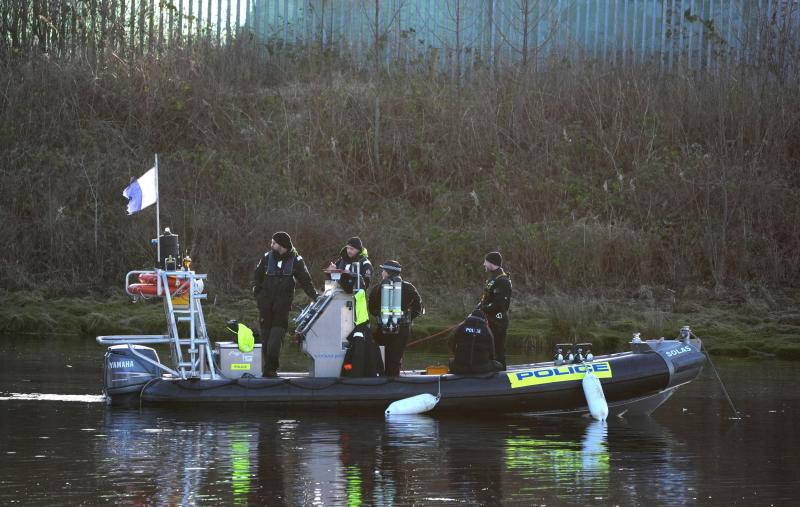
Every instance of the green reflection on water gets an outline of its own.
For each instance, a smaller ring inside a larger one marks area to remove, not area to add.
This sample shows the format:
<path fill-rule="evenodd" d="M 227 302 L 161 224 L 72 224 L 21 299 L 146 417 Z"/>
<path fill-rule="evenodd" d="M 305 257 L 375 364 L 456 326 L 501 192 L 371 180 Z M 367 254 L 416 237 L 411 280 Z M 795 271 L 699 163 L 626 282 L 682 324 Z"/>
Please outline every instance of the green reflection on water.
<path fill-rule="evenodd" d="M 349 465 L 345 468 L 347 484 L 347 503 L 348 507 L 356 507 L 362 505 L 362 484 L 359 467 L 355 465 Z"/>
<path fill-rule="evenodd" d="M 506 466 L 508 470 L 526 473 L 532 476 L 550 472 L 556 477 L 566 475 L 591 477 L 596 486 L 607 485 L 610 466 L 607 445 L 604 439 L 605 433 L 593 434 L 590 430 L 582 442 L 538 439 L 522 437 L 510 437 L 506 439 L 505 446 Z"/>
<path fill-rule="evenodd" d="M 231 433 L 231 479 L 232 489 L 235 505 L 247 505 L 248 501 L 247 495 L 250 491 L 251 487 L 250 462 L 250 444 L 249 435 L 240 431 L 235 431 Z"/>

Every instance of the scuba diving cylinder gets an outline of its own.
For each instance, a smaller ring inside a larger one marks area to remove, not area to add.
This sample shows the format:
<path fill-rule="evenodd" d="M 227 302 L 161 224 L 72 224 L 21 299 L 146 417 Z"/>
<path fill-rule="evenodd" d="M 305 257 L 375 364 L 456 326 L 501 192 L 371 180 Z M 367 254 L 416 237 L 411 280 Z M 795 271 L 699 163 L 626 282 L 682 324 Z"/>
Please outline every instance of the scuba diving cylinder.
<path fill-rule="evenodd" d="M 682 338 L 683 343 L 687 345 L 690 343 L 689 341 L 692 334 L 691 328 L 687 324 L 680 329 L 680 334 Z"/>
<path fill-rule="evenodd" d="M 561 344 L 557 344 L 555 349 L 554 360 L 554 365 L 556 366 L 560 366 L 564 364 L 564 359 L 563 350 Z"/>
<path fill-rule="evenodd" d="M 391 305 L 392 301 L 393 285 L 390 280 L 384 280 L 381 284 L 381 305 L 380 318 L 382 327 L 387 328 L 392 317 Z"/>
<path fill-rule="evenodd" d="M 575 363 L 579 364 L 583 363 L 585 358 L 583 352 L 583 348 L 581 344 L 578 344 L 578 346 L 576 346 L 576 350 Z"/>
<path fill-rule="evenodd" d="M 391 299 L 392 303 L 391 307 L 392 315 L 392 325 L 395 329 L 397 327 L 403 314 L 402 307 L 402 280 L 399 276 L 394 278 L 392 282 L 393 286 L 392 297 Z"/>

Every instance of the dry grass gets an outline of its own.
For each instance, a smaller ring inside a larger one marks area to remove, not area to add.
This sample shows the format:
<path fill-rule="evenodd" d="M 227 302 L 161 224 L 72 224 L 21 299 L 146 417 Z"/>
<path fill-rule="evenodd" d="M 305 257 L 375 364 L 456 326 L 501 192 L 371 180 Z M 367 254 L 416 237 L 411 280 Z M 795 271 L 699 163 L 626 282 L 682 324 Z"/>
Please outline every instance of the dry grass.
<path fill-rule="evenodd" d="M 247 44 L 220 49 L 198 46 L 156 57 L 125 60 L 109 56 L 104 66 L 42 57 L 4 63 L 0 73 L 0 242 L 0 284 L 8 288 L 45 288 L 56 292 L 96 290 L 99 285 L 120 283 L 120 273 L 147 263 L 154 211 L 126 218 L 121 191 L 130 177 L 142 174 L 157 151 L 161 158 L 162 223 L 182 234 L 182 242 L 218 289 L 246 288 L 252 266 L 273 230 L 287 229 L 315 270 L 335 255 L 347 237 L 360 233 L 375 260 L 400 258 L 416 285 L 461 288 L 480 284 L 482 255 L 490 249 L 501 249 L 518 287 L 636 288 L 641 285 L 730 287 L 751 284 L 790 287 L 800 275 L 800 98 L 795 84 L 777 83 L 756 72 L 662 75 L 645 66 L 607 71 L 557 66 L 538 72 L 509 71 L 501 76 L 474 76 L 461 87 L 433 74 L 364 76 L 324 54 L 267 66 Z"/>

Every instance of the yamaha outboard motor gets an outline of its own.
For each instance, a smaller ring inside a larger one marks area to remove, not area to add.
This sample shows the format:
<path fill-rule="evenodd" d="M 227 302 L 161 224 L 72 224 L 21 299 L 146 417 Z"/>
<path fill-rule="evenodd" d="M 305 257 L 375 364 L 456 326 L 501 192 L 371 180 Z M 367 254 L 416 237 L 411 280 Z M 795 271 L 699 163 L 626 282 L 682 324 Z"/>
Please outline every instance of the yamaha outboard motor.
<path fill-rule="evenodd" d="M 139 393 L 147 382 L 158 377 L 160 373 L 158 367 L 143 360 L 133 354 L 127 345 L 114 345 L 109 347 L 104 357 L 104 392 L 111 400 L 112 396 L 116 400 L 117 395 L 130 393 L 133 397 L 138 398 Z M 156 351 L 152 348 L 140 345 L 131 345 L 138 353 L 154 361 L 159 361 Z"/>

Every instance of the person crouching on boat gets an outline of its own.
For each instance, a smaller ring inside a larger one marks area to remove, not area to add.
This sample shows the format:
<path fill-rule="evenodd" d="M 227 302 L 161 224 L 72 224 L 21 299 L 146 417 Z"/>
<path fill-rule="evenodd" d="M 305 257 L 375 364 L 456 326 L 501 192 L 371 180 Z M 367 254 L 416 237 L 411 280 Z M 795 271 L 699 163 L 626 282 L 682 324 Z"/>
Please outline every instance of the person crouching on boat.
<path fill-rule="evenodd" d="M 496 251 L 486 254 L 484 262 L 484 267 L 489 276 L 482 296 L 477 308 L 483 311 L 494 337 L 495 359 L 501 363 L 504 369 L 506 368 L 505 347 L 506 335 L 509 323 L 508 318 L 512 290 L 512 286 L 509 276 L 502 268 L 503 259 L 501 253 Z"/>
<path fill-rule="evenodd" d="M 272 237 L 270 250 L 262 256 L 254 272 L 252 292 L 255 296 L 259 310 L 264 371 L 263 377 L 276 377 L 279 364 L 279 357 L 284 336 L 287 330 L 289 314 L 294 295 L 295 281 L 299 283 L 306 294 L 313 300 L 319 298 L 311 277 L 303 259 L 293 245 L 289 234 L 283 231 L 275 233 Z"/>
<path fill-rule="evenodd" d="M 382 266 L 382 282 L 374 287 L 370 293 L 368 303 L 369 313 L 378 319 L 377 325 L 372 335 L 377 344 L 385 346 L 385 372 L 387 376 L 399 376 L 405 347 L 410 335 L 411 326 L 414 319 L 423 313 L 421 296 L 413 285 L 400 277 L 402 266 L 397 260 L 388 260 Z M 391 321 L 384 314 L 388 308 L 383 288 L 390 283 L 393 291 L 395 287 L 401 286 L 399 309 L 402 315 L 397 315 L 396 321 Z"/>
<path fill-rule="evenodd" d="M 368 258 L 368 251 L 363 245 L 362 240 L 358 237 L 352 237 L 347 242 L 340 252 L 340 257 L 334 261 L 332 261 L 327 269 L 332 270 L 337 269 L 349 272 L 340 278 L 339 284 L 346 292 L 353 293 L 356 285 L 356 273 L 360 273 L 361 277 L 359 281 L 360 288 L 366 291 L 370 284 L 373 270 L 373 266 Z"/>
<path fill-rule="evenodd" d="M 477 308 L 470 314 L 454 333 L 449 342 L 449 347 L 454 357 L 450 361 L 450 372 L 456 374 L 475 374 L 504 370 L 503 364 L 495 360 L 495 345 L 492 332 L 487 321 L 485 314 Z"/>

